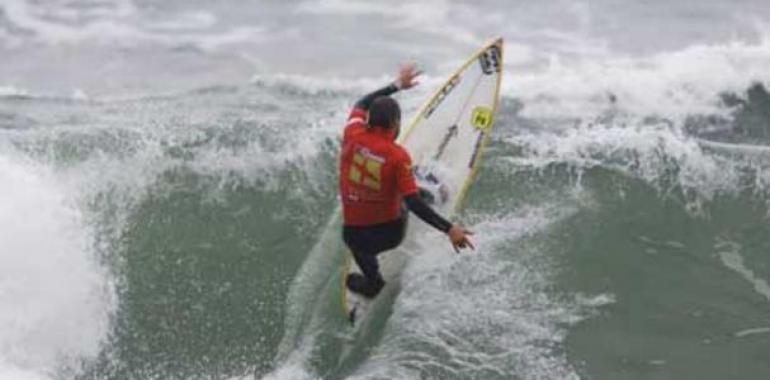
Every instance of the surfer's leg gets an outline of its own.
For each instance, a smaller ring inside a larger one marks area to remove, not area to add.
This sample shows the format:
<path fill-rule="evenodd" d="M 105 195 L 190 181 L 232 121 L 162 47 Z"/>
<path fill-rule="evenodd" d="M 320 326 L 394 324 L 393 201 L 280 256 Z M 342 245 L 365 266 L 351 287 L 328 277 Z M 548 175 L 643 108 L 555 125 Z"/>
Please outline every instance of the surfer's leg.
<path fill-rule="evenodd" d="M 396 248 L 403 241 L 407 225 L 408 214 L 404 213 L 401 218 L 395 221 L 379 225 L 367 227 L 343 227 L 343 239 L 352 252 L 354 259 L 363 272 L 363 276 L 351 274 L 346 281 L 349 289 L 353 291 L 371 298 L 375 297 L 386 283 L 380 273 L 377 255 L 385 251 Z"/>
<path fill-rule="evenodd" d="M 357 273 L 349 273 L 346 279 L 346 286 L 351 291 L 362 295 L 368 298 L 372 298 L 376 297 L 384 286 L 385 282 L 379 274 L 374 280 L 370 280 L 367 276 Z"/>
<path fill-rule="evenodd" d="M 363 295 L 370 298 L 375 297 L 379 292 L 385 283 L 380 274 L 379 269 L 379 264 L 376 257 L 375 242 L 377 234 L 372 229 L 377 227 L 343 227 L 343 238 L 346 244 L 350 249 L 356 263 L 363 273 L 363 275 L 353 273 L 348 276 L 346 280 L 347 287 L 352 291 Z"/>

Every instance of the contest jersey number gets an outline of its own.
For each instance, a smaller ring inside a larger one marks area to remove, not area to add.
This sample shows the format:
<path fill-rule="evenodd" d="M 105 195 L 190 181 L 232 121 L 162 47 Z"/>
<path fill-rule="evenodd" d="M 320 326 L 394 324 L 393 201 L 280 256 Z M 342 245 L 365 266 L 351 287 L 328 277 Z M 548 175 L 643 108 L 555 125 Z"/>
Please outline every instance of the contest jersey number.
<path fill-rule="evenodd" d="M 380 191 L 382 187 L 381 182 L 381 172 L 384 159 L 371 155 L 366 155 L 359 151 L 354 154 L 353 158 L 353 162 L 350 168 L 348 177 L 351 182 L 361 185 L 375 191 Z"/>

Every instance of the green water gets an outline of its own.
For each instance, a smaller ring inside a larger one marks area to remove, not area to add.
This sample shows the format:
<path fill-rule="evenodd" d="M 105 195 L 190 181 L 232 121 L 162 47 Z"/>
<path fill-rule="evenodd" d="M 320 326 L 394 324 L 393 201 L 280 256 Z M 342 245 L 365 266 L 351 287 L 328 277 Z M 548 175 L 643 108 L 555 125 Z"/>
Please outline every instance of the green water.
<path fill-rule="evenodd" d="M 476 231 L 477 252 L 455 256 L 442 236 L 424 232 L 399 284 L 384 294 L 367 329 L 352 333 L 339 307 L 339 278 L 344 251 L 339 240 L 335 172 L 339 126 L 349 93 L 307 94 L 290 87 L 260 85 L 116 104 L 39 104 L 34 100 L 10 100 L 4 106 L 30 113 L 46 108 L 51 125 L 7 133 L 8 151 L 50 164 L 76 187 L 75 199 L 97 228 L 96 250 L 115 281 L 116 302 L 109 333 L 96 358 L 84 362 L 84 369 L 72 377 L 82 379 L 183 379 L 274 378 L 685 379 L 764 378 L 770 373 L 769 294 L 768 226 L 763 163 L 701 149 L 696 141 L 648 121 L 636 126 L 581 127 L 565 132 L 527 132 L 525 127 L 545 121 L 521 118 L 515 101 L 503 101 L 502 116 L 478 178 L 458 219 Z M 130 116 L 138 110 L 148 119 L 141 126 Z M 76 121 L 89 114 L 90 124 Z M 202 113 L 201 103 L 214 106 Z"/>

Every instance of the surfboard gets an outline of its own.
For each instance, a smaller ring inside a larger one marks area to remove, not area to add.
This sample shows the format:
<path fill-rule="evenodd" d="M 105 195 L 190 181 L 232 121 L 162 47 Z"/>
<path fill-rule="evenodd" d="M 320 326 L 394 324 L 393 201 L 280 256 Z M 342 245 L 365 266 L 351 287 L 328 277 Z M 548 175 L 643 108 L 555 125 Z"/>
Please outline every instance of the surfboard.
<path fill-rule="evenodd" d="M 410 125 L 400 136 L 399 143 L 406 148 L 412 158 L 414 171 L 419 185 L 430 199 L 434 209 L 446 216 L 450 217 L 459 210 L 478 169 L 482 154 L 490 136 L 498 104 L 503 64 L 503 39 L 499 38 L 488 43 L 475 53 L 443 83 L 419 110 Z M 350 322 L 355 325 L 365 317 L 373 302 L 383 296 L 370 300 L 346 289 L 345 280 L 349 273 L 361 273 L 350 253 L 346 252 L 346 258 L 341 278 L 343 311 Z M 395 285 L 408 255 L 408 250 L 401 247 L 391 251 L 381 253 L 378 257 L 382 274 L 387 284 L 385 289 Z M 415 227 L 422 221 L 414 220 L 410 222 L 410 233 L 420 229 Z M 407 235 L 404 246 L 414 237 L 415 232 Z"/>

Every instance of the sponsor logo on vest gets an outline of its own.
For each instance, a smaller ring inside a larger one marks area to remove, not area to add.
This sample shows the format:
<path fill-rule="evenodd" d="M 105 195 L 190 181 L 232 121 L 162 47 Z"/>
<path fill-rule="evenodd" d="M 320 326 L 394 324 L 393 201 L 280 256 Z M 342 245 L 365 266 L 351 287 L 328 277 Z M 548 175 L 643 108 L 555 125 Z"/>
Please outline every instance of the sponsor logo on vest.
<path fill-rule="evenodd" d="M 372 153 L 366 148 L 360 148 L 353 155 L 352 164 L 349 169 L 348 178 L 351 182 L 362 185 L 374 191 L 380 191 L 382 187 L 381 179 L 382 166 L 385 161 L 385 159 Z"/>

